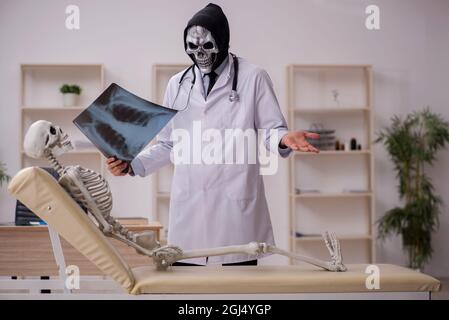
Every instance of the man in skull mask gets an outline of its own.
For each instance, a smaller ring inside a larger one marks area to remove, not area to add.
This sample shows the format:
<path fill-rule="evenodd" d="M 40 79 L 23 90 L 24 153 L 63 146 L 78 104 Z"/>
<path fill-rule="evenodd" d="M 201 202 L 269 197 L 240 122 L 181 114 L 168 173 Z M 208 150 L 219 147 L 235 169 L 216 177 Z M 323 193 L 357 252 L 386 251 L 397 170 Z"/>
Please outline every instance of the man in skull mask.
<path fill-rule="evenodd" d="M 193 16 L 184 30 L 184 44 L 186 52 L 194 62 L 194 66 L 172 77 L 169 82 L 164 99 L 164 106 L 180 110 L 160 134 L 156 144 L 145 149 L 133 161 L 130 166 L 112 158 L 107 161 L 109 170 L 116 176 L 125 175 L 122 171 L 126 169 L 132 175 L 146 176 L 170 163 L 170 154 L 173 148 L 172 132 L 176 129 L 183 129 L 192 134 L 195 121 L 200 122 L 205 129 L 219 129 L 266 130 L 268 134 L 264 145 L 270 150 L 286 158 L 292 150 L 307 152 L 318 152 L 305 138 L 317 138 L 316 134 L 299 131 L 289 132 L 279 107 L 270 78 L 265 71 L 228 52 L 230 36 L 228 21 L 221 8 L 214 4 L 209 4 Z M 253 241 L 274 244 L 273 232 L 264 191 L 263 180 L 259 172 L 259 162 L 255 164 L 175 164 L 170 201 L 168 244 L 177 245 L 186 250 L 243 244 Z M 203 265 L 209 263 L 256 265 L 258 261 L 243 253 L 223 256 L 191 259 L 182 262 Z M 235 92 L 241 93 L 239 98 L 235 97 Z M 234 80 L 237 75 L 238 83 Z M 272 132 L 278 133 L 273 137 Z"/>

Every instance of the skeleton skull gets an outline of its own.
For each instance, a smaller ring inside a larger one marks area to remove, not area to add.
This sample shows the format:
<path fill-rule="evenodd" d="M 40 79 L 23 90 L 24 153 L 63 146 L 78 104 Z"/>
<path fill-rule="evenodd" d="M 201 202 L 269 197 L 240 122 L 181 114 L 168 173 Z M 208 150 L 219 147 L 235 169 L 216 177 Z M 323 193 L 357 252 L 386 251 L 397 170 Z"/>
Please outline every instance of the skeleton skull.
<path fill-rule="evenodd" d="M 217 58 L 219 51 L 217 44 L 210 31 L 203 27 L 199 26 L 193 26 L 188 29 L 186 37 L 186 54 L 192 55 L 197 65 L 203 74 L 207 74 L 211 72 L 214 64 Z"/>
<path fill-rule="evenodd" d="M 29 128 L 25 136 L 24 143 L 24 152 L 30 157 L 37 159 L 43 159 L 51 153 L 55 156 L 61 155 L 61 154 L 73 149 L 71 143 L 68 139 L 68 135 L 62 131 L 60 127 L 52 124 L 50 121 L 40 120 L 33 123 Z"/>

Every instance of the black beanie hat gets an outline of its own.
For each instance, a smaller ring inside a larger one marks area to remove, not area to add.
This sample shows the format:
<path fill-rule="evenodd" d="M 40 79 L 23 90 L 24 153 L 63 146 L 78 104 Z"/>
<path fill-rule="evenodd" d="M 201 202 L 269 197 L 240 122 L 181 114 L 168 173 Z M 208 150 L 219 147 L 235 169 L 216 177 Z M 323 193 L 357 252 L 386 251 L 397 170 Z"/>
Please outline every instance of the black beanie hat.
<path fill-rule="evenodd" d="M 184 48 L 187 49 L 186 38 L 188 29 L 193 26 L 201 26 L 210 31 L 216 42 L 219 49 L 219 53 L 215 62 L 211 70 L 215 70 L 223 62 L 228 55 L 230 37 L 230 33 L 228 21 L 220 6 L 210 3 L 208 5 L 196 13 L 189 21 L 184 31 Z M 191 59 L 195 62 L 193 56 L 189 55 Z"/>

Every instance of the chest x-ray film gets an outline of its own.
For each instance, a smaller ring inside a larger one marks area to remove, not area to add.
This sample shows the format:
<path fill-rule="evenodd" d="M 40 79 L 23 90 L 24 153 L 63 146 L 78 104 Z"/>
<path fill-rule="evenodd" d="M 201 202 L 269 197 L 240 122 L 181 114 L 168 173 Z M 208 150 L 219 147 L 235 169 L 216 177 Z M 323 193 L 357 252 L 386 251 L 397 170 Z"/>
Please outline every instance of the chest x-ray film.
<path fill-rule="evenodd" d="M 132 161 L 137 155 L 164 127 L 172 118 L 176 113 L 176 111 L 153 103 L 145 100 L 135 95 L 116 84 L 112 83 L 92 104 L 72 121 L 103 154 L 106 158 L 113 157 L 128 162 Z"/>

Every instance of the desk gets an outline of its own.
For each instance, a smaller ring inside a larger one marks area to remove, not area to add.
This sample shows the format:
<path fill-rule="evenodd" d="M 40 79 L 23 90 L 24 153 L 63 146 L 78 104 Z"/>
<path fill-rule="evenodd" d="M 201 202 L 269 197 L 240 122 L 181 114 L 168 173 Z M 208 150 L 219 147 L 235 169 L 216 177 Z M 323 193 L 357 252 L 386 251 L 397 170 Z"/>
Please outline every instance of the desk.
<path fill-rule="evenodd" d="M 0 276 L 58 276 L 58 270 L 54 258 L 47 227 L 45 226 L 0 226 Z M 103 275 L 103 273 L 94 265 L 62 238 L 60 238 L 65 258 L 66 265 L 77 265 L 80 269 L 80 275 Z M 135 267 L 152 265 L 152 259 L 148 257 L 140 255 L 132 248 L 121 242 L 111 238 L 107 238 L 131 267 Z M 157 232 L 157 239 L 160 239 L 160 232 L 162 225 L 158 222 L 151 222 L 145 225 L 139 225 L 127 226 L 125 227 L 134 232 L 139 232 L 151 230 Z"/>

